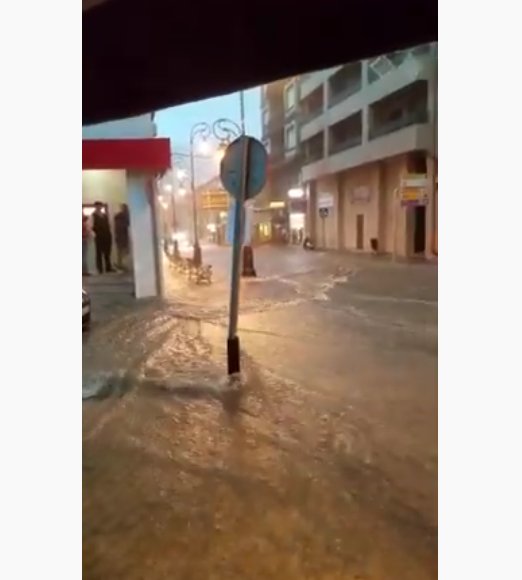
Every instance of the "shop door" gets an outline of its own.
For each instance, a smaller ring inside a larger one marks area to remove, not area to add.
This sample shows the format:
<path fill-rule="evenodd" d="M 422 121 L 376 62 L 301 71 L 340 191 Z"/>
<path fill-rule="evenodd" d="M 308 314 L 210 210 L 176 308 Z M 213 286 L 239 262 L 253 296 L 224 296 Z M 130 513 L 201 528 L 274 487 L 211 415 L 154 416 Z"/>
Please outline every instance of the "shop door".
<path fill-rule="evenodd" d="M 418 206 L 414 208 L 413 221 L 413 253 L 416 255 L 421 255 L 425 253 L 426 249 L 426 206 Z"/>
<path fill-rule="evenodd" d="M 360 214 L 356 216 L 356 250 L 364 250 L 364 214 Z"/>

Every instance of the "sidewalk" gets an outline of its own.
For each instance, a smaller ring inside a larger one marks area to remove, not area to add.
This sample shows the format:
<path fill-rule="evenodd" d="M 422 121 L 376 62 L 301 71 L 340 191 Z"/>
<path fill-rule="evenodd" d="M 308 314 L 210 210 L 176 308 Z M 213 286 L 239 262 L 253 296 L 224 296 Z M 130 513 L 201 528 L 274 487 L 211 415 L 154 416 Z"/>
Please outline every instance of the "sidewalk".
<path fill-rule="evenodd" d="M 135 306 L 137 302 L 134 296 L 134 285 L 132 275 L 120 273 L 110 273 L 112 274 L 95 275 L 88 277 L 82 277 L 82 283 L 83 287 L 89 294 L 91 298 L 93 323 L 98 324 Z"/>

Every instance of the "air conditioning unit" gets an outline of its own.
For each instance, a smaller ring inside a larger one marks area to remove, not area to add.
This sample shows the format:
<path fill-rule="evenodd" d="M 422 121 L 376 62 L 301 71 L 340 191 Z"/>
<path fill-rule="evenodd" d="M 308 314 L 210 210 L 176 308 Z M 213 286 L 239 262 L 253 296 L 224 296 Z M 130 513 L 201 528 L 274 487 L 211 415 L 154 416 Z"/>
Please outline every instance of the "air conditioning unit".
<path fill-rule="evenodd" d="M 383 77 L 395 69 L 394 65 L 391 61 L 386 55 L 382 55 L 370 61 L 369 64 L 370 68 L 380 77 Z"/>

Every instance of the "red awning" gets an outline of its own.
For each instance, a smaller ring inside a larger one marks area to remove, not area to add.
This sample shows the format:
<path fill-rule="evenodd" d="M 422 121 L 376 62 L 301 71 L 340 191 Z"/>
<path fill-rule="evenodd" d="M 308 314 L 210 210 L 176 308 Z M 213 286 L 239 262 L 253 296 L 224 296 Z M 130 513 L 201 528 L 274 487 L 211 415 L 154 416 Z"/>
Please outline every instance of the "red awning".
<path fill-rule="evenodd" d="M 170 139 L 161 138 L 146 139 L 94 140 L 82 140 L 82 170 L 116 170 L 123 169 L 129 171 L 137 171 L 158 173 L 166 171 L 171 165 Z"/>

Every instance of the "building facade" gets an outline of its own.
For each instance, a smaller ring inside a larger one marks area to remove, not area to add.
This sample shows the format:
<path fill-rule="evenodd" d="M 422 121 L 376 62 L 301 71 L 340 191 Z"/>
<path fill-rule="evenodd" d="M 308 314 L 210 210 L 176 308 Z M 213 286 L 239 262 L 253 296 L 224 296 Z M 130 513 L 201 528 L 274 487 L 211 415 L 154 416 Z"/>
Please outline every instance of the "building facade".
<path fill-rule="evenodd" d="M 294 77 L 267 84 L 262 86 L 261 112 L 262 118 L 262 139 L 269 156 L 269 173 L 265 190 L 256 203 L 256 225 L 259 240 L 277 242 L 286 240 L 291 229 L 300 224 L 298 215 L 303 219 L 306 211 L 296 202 L 289 204 L 288 192 L 300 186 L 302 161 L 299 143 L 299 79 Z"/>
<path fill-rule="evenodd" d="M 96 125 L 82 128 L 82 214 L 89 215 L 97 201 L 103 203 L 113 225 L 114 217 L 124 202 L 130 209 L 131 249 L 132 253 L 130 266 L 133 273 L 135 295 L 139 298 L 160 295 L 162 290 L 161 269 L 158 256 L 157 231 L 158 210 L 157 205 L 156 178 L 170 167 L 170 144 L 168 139 L 157 139 L 153 115 L 149 114 L 129 119 Z M 94 247 L 90 247 L 89 259 L 91 271 L 95 271 L 94 262 Z"/>
<path fill-rule="evenodd" d="M 308 201 L 307 229 L 318 247 L 328 249 L 395 254 L 404 257 L 438 255 L 438 219 L 437 62 L 437 45 L 427 45 L 301 76 L 299 83 L 299 145 L 302 155 L 301 179 Z M 406 203 L 402 196 L 403 186 L 413 181 L 422 182 L 422 196 L 414 203 Z"/>

